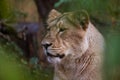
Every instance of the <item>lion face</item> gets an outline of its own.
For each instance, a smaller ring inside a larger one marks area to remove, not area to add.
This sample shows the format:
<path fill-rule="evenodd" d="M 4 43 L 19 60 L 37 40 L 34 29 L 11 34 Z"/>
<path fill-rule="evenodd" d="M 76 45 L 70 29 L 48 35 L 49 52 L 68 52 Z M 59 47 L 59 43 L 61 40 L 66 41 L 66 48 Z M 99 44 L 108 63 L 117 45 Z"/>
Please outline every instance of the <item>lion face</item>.
<path fill-rule="evenodd" d="M 88 47 L 88 43 L 86 35 L 86 30 L 87 32 L 88 24 L 86 20 L 86 23 L 84 18 L 83 22 L 79 23 L 79 21 L 75 20 L 71 20 L 74 18 L 73 13 L 69 13 L 61 14 L 58 12 L 54 10 L 52 10 L 49 15 L 48 22 L 47 33 L 42 41 L 42 43 L 46 56 L 47 54 L 48 61 L 55 64 L 56 63 L 58 63 L 69 55 L 72 56 L 76 55 L 80 55 L 86 51 Z"/>

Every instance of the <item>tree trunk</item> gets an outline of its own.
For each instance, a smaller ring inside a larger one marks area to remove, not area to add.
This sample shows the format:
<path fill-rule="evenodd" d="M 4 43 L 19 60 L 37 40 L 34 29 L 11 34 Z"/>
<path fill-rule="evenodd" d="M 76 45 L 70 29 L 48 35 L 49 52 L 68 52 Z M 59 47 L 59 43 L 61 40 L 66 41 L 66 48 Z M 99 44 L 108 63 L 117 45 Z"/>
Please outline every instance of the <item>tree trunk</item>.
<path fill-rule="evenodd" d="M 39 14 L 43 21 L 44 23 L 46 19 L 48 14 L 50 11 L 50 10 L 54 8 L 54 4 L 58 1 L 60 0 L 34 0 L 36 4 L 38 11 Z"/>

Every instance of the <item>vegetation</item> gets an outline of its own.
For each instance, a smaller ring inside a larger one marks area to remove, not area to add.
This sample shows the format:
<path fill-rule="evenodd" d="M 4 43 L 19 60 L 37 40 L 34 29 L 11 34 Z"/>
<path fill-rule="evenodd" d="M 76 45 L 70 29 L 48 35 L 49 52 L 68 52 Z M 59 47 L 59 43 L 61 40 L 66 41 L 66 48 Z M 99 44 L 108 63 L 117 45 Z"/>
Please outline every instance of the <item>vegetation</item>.
<path fill-rule="evenodd" d="M 36 66 L 35 64 L 31 67 L 27 61 L 23 59 L 22 55 L 23 55 L 22 51 L 20 50 L 14 42 L 8 42 L 7 40 L 1 39 L 0 40 L 0 80 L 52 80 L 53 73 L 51 68 L 51 70 L 49 69 L 48 71 L 48 68 L 44 69 L 39 65 L 37 64 Z"/>
<path fill-rule="evenodd" d="M 74 11 L 82 9 L 84 9 L 88 11 L 90 15 L 94 16 L 97 15 L 97 17 L 101 16 L 106 15 L 110 17 L 110 16 L 113 17 L 111 16 L 118 18 L 120 18 L 120 14 L 119 16 L 120 10 L 120 5 L 119 7 L 120 1 L 118 0 L 95 0 L 97 1 L 91 0 L 87 0 L 89 1 L 83 0 L 60 0 L 59 2 L 55 4 L 55 6 L 56 8 L 60 6 L 62 8 L 58 8 L 62 11 Z"/>

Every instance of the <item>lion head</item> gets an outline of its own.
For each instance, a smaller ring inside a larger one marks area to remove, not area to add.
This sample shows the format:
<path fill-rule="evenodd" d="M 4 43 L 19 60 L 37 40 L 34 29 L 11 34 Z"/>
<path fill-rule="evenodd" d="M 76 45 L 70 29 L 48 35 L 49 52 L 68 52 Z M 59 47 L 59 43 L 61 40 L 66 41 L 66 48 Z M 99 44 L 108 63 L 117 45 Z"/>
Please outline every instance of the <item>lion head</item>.
<path fill-rule="evenodd" d="M 88 45 L 88 40 L 86 36 L 87 31 L 89 24 L 89 19 L 88 14 L 84 11 L 80 11 L 64 13 L 62 14 L 55 10 L 52 10 L 49 15 L 48 17 L 47 24 L 48 22 L 47 33 L 42 41 L 42 44 L 44 48 L 45 53 L 47 56 L 49 62 L 54 63 L 58 63 L 62 61 L 60 60 L 62 60 L 68 56 L 78 55 L 82 55 L 88 48 L 89 44 Z"/>

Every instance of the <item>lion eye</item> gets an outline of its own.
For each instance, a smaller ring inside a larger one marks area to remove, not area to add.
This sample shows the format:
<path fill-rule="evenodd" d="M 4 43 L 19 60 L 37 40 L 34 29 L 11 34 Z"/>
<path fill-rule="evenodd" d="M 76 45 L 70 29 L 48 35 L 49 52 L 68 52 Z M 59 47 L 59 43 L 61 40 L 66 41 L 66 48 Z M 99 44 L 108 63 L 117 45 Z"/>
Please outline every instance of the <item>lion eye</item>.
<path fill-rule="evenodd" d="M 66 30 L 66 28 L 61 28 L 60 27 L 59 32 L 62 32 Z"/>
<path fill-rule="evenodd" d="M 47 28 L 47 31 L 50 31 L 50 28 Z"/>

